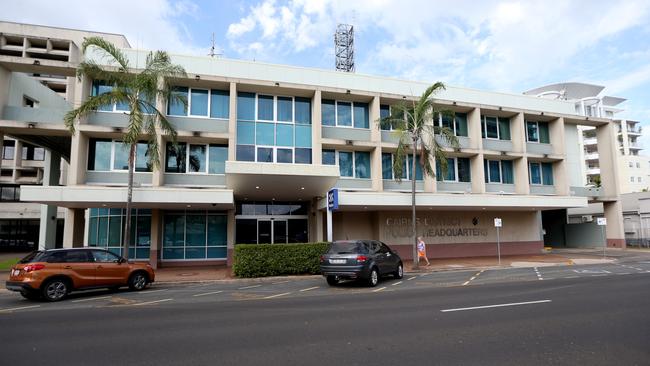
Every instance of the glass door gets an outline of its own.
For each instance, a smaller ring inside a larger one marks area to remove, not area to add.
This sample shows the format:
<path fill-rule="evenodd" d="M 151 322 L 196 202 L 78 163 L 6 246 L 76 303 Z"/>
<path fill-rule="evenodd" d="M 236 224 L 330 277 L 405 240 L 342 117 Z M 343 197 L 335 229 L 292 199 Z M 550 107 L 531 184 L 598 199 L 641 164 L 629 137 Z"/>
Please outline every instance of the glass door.
<path fill-rule="evenodd" d="M 287 221 L 285 220 L 274 220 L 273 223 L 273 243 L 282 243 L 286 244 L 287 242 Z"/>
<path fill-rule="evenodd" d="M 257 244 L 269 244 L 273 243 L 272 238 L 272 220 L 258 220 L 258 237 Z"/>

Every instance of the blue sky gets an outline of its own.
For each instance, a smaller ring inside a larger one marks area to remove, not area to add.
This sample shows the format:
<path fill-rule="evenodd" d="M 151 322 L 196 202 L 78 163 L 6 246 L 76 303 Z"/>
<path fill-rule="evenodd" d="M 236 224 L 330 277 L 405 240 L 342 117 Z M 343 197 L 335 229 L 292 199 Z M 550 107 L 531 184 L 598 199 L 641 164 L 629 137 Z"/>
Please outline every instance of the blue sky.
<path fill-rule="evenodd" d="M 605 94 L 627 98 L 623 117 L 640 120 L 644 126 L 650 123 L 650 1 L 567 1 L 553 2 L 546 0 L 513 1 L 419 0 L 306 0 L 200 1 L 196 0 L 96 1 L 42 1 L 25 0 L 3 9 L 0 19 L 14 21 L 119 33 L 126 35 L 133 47 L 164 49 L 174 52 L 204 55 L 208 53 L 214 31 L 218 49 L 225 57 L 330 69 L 334 67 L 333 31 L 338 22 L 355 24 L 356 72 L 426 81 L 442 81 L 452 85 L 497 91 L 519 93 L 538 86 L 561 81 L 582 81 L 606 86 Z M 650 135 L 643 137 L 645 147 L 650 148 Z"/>

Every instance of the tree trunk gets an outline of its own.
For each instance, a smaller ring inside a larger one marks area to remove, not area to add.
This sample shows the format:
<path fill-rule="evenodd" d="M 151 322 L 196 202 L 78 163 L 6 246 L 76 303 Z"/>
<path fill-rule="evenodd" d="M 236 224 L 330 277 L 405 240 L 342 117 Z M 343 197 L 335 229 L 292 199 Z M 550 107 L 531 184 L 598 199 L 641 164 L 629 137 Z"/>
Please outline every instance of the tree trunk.
<path fill-rule="evenodd" d="M 127 191 L 126 214 L 126 218 L 122 254 L 124 258 L 128 259 L 129 255 L 129 249 L 131 242 L 131 214 L 132 196 L 133 186 L 134 168 L 134 164 L 136 149 L 136 144 L 131 144 L 130 148 L 128 164 L 128 186 Z"/>
<path fill-rule="evenodd" d="M 419 266 L 419 260 L 417 250 L 417 238 L 416 215 L 416 164 L 417 142 L 417 136 L 413 135 L 413 157 L 411 173 L 412 192 L 412 224 L 413 246 L 413 253 L 414 263 L 413 268 L 418 270 Z"/>

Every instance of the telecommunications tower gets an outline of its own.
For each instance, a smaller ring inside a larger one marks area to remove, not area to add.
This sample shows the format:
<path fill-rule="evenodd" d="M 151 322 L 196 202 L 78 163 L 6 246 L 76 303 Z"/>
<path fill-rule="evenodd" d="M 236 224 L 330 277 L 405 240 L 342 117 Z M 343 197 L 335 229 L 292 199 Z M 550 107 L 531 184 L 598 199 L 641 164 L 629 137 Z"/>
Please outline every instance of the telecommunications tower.
<path fill-rule="evenodd" d="M 355 72 L 354 55 L 354 29 L 353 25 L 345 24 L 338 24 L 334 38 L 336 61 L 336 71 Z"/>

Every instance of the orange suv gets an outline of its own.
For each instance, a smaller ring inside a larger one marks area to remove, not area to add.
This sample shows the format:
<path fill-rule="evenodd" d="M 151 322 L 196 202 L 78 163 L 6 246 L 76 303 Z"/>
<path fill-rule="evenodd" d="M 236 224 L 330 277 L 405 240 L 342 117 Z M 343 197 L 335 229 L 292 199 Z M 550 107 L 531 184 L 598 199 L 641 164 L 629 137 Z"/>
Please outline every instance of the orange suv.
<path fill-rule="evenodd" d="M 130 289 L 140 291 L 154 281 L 155 275 L 153 268 L 147 263 L 133 263 L 106 250 L 94 248 L 77 248 L 73 249 L 58 249 L 35 251 L 24 258 L 17 264 L 11 268 L 9 281 L 6 282 L 6 289 L 20 292 L 23 297 L 30 299 L 42 298 L 48 301 L 58 301 L 63 299 L 72 291 L 99 288 L 117 289 L 128 285 Z"/>

